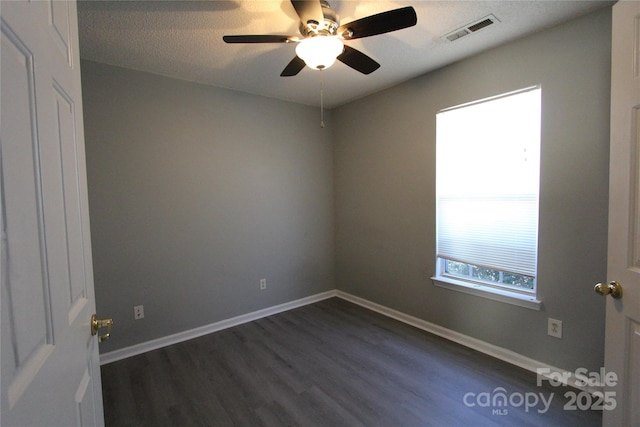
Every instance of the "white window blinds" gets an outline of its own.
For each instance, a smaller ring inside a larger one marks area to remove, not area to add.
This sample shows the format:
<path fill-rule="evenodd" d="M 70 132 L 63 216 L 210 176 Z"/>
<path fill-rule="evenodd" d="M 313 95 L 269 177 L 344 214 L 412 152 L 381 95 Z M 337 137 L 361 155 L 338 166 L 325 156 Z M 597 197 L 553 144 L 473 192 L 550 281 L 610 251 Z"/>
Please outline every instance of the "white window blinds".
<path fill-rule="evenodd" d="M 441 111 L 437 116 L 437 252 L 438 257 L 489 268 L 536 277 L 538 221 L 538 203 L 540 163 L 541 89 L 537 87 Z"/>

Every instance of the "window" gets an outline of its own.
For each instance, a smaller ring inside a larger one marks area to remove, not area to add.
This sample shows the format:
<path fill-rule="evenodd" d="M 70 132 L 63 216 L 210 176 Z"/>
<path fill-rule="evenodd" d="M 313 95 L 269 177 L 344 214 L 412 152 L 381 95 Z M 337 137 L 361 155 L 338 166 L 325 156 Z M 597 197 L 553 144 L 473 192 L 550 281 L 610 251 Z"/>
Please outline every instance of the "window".
<path fill-rule="evenodd" d="M 540 170 L 541 87 L 534 87 L 443 110 L 437 114 L 437 175 L 436 179 L 437 211 L 437 261 L 436 284 L 461 288 L 472 293 L 488 294 L 525 301 L 535 301 L 537 265 L 539 177 Z"/>

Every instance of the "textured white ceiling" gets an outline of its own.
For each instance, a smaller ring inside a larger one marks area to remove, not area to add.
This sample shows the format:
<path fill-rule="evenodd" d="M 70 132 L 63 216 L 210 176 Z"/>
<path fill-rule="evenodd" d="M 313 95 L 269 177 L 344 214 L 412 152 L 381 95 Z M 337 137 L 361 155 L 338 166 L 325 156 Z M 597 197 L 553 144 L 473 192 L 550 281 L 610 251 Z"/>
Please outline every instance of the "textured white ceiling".
<path fill-rule="evenodd" d="M 339 14 L 341 24 L 381 12 L 410 5 L 415 8 L 419 20 L 416 26 L 394 32 L 346 42 L 351 46 L 364 52 L 381 64 L 381 68 L 369 75 L 364 75 L 339 62 L 322 72 L 305 68 L 295 77 L 279 77 L 280 73 L 295 55 L 293 44 L 227 44 L 222 41 L 222 35 L 247 34 L 275 34 L 298 35 L 298 18 L 289 0 L 195 1 L 98 1 L 78 2 L 81 58 L 177 78 L 310 105 L 320 105 L 319 89 L 322 79 L 324 88 L 324 103 L 327 108 L 335 107 L 527 34 L 539 31 L 608 5 L 612 1 L 433 1 L 429 0 L 397 1 L 378 0 L 372 1 L 329 0 L 330 5 Z M 496 16 L 501 22 L 452 43 L 441 38 L 453 30 L 482 18 L 489 14 Z"/>

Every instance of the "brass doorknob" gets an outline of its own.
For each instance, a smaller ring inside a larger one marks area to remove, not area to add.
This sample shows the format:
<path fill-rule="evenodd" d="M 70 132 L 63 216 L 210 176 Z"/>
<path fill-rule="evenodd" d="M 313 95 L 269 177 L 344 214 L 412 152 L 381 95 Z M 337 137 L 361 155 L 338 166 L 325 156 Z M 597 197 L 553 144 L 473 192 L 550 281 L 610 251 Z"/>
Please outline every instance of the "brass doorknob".
<path fill-rule="evenodd" d="M 110 336 L 113 323 L 113 319 L 97 319 L 96 314 L 93 314 L 91 318 L 91 334 L 92 336 L 96 335 L 99 329 L 107 327 L 107 333 L 99 336 L 98 337 L 98 342 L 102 342 L 109 338 Z"/>
<path fill-rule="evenodd" d="M 604 296 L 609 295 L 616 299 L 621 298 L 623 293 L 621 284 L 616 281 L 612 281 L 605 285 L 606 284 L 599 283 L 594 287 L 594 291 Z"/>

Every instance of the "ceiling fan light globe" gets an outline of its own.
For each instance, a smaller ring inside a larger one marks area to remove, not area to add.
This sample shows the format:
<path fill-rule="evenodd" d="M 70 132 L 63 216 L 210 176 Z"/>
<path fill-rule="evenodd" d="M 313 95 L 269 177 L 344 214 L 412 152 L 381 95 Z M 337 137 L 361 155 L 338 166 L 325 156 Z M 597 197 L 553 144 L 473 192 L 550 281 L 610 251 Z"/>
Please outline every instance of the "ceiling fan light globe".
<path fill-rule="evenodd" d="M 297 56 L 304 60 L 305 64 L 312 69 L 321 70 L 328 68 L 334 63 L 337 57 L 343 52 L 344 48 L 342 41 L 335 37 L 325 36 L 317 36 L 303 39 L 296 47 L 296 52 Z"/>

